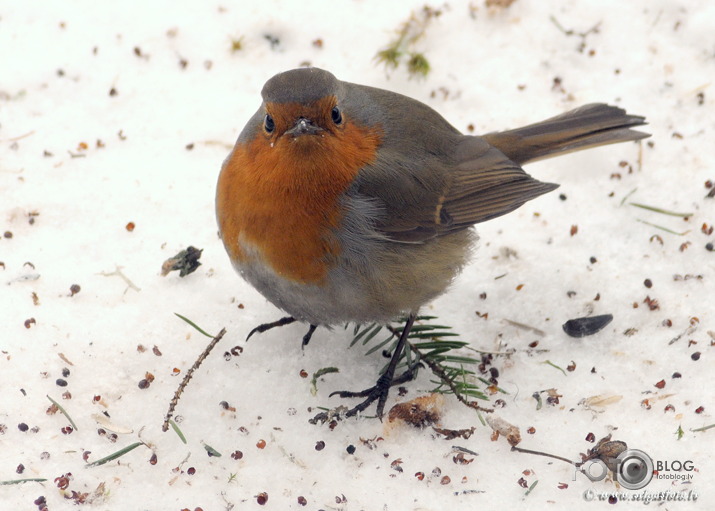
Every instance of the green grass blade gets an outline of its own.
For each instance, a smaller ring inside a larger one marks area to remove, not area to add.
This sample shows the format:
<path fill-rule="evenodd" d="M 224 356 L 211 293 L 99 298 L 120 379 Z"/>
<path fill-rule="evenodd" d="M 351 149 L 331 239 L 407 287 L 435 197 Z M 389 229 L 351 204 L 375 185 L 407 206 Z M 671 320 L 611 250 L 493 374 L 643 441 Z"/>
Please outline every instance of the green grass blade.
<path fill-rule="evenodd" d="M 209 334 L 202 329 L 192 321 L 186 317 L 180 314 L 176 313 L 174 313 L 175 315 L 190 325 L 194 328 L 199 332 L 207 337 L 212 338 L 216 337 L 214 336 Z"/>
<path fill-rule="evenodd" d="M 62 406 L 56 401 L 51 397 L 47 394 L 46 396 L 59 410 L 67 419 L 68 420 L 75 431 L 79 431 L 78 428 L 73 420 Z"/>
<path fill-rule="evenodd" d="M 102 465 L 108 462 L 116 459 L 124 455 L 138 447 L 145 444 L 142 442 L 136 442 L 111 454 L 94 462 L 86 464 L 84 468 L 88 468 Z"/>
<path fill-rule="evenodd" d="M 41 478 L 27 478 L 25 479 L 20 479 L 12 480 L 0 481 L 0 486 L 7 485 L 12 485 L 23 484 L 29 482 L 43 482 L 47 481 L 47 479 Z"/>
<path fill-rule="evenodd" d="M 170 419 L 169 423 L 174 431 L 180 439 L 184 444 L 187 444 L 187 441 L 184 435 L 177 424 L 176 425 L 175 421 Z"/>
<path fill-rule="evenodd" d="M 666 215 L 680 217 L 685 218 L 693 216 L 693 213 L 681 213 L 663 209 L 661 208 L 633 202 L 629 202 L 629 206 L 630 205 L 650 211 Z"/>

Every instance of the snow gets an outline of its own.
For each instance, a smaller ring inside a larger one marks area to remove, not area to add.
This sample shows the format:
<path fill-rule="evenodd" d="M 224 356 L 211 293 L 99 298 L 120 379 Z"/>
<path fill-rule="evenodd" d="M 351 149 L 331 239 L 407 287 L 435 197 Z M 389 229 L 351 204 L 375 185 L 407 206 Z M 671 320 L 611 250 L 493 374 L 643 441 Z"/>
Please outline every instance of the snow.
<path fill-rule="evenodd" d="M 365 418 L 342 421 L 334 429 L 307 423 L 320 407 L 341 404 L 330 392 L 371 386 L 384 360 L 357 345 L 350 350 L 351 330 L 319 329 L 303 353 L 299 342 L 307 326 L 294 324 L 243 341 L 253 327 L 283 315 L 235 274 L 217 236 L 213 200 L 218 169 L 244 124 L 258 106 L 261 85 L 274 74 L 309 62 L 347 80 L 402 92 L 434 107 L 459 129 L 482 133 L 534 122 L 589 102 L 604 101 L 648 117 L 649 141 L 592 150 L 530 165 L 530 174 L 562 187 L 508 215 L 479 226 L 480 249 L 450 291 L 425 309 L 479 350 L 515 353 L 494 358 L 504 393 L 490 396 L 506 403 L 495 414 L 521 429 L 522 446 L 574 459 L 594 445 L 585 440 L 587 433 L 622 440 L 660 460 L 691 460 L 696 468 L 689 483 L 654 479 L 645 491 L 697 491 L 699 501 L 666 506 L 705 509 L 715 493 L 712 431 L 690 431 L 715 423 L 712 391 L 715 253 L 705 248 L 715 237 L 702 231 L 715 224 L 715 203 L 704 184 L 715 179 L 710 148 L 715 145 L 712 84 L 715 73 L 715 4 L 702 0 L 515 2 L 507 8 L 486 7 L 483 1 L 432 4 L 441 11 L 416 45 L 433 67 L 426 80 L 410 79 L 403 66 L 390 72 L 373 60 L 422 2 L 134 2 L 113 4 L 75 0 L 62 2 L 0 4 L 0 231 L 1 330 L 0 337 L 0 481 L 39 477 L 48 481 L 0 486 L 0 509 L 35 509 L 34 500 L 43 495 L 50 510 L 73 508 L 71 494 L 105 489 L 85 507 L 100 509 L 260 509 L 256 495 L 267 493 L 266 509 L 417 510 L 497 508 L 566 509 L 584 504 L 584 491 L 617 492 L 614 482 L 593 483 L 562 461 L 512 452 L 506 440 L 490 441 L 491 429 L 450 395 L 442 401 L 442 428 L 477 428 L 469 439 L 444 440 L 432 432 Z M 176 317 L 176 311 L 214 335 L 224 326 L 228 333 L 196 372 L 177 406 L 187 444 L 160 426 L 177 385 L 210 340 Z M 160 276 L 161 262 L 190 245 L 203 249 L 202 266 L 188 277 Z M 560 326 L 570 318 L 610 312 L 615 318 L 601 333 L 581 339 L 567 338 Z M 93 462 L 139 440 L 146 444 L 105 465 L 85 469 L 84 451 Z M 433 388 L 425 370 L 403 398 L 392 392 L 387 407 Z M 48 416 L 48 395 L 61 403 L 78 427 L 69 435 L 60 431 L 70 423 L 60 412 Z M 537 408 L 533 393 L 553 388 L 561 395 L 558 405 Z M 119 433 L 113 443 L 92 417 L 104 411 Z M 630 201 L 691 214 L 687 220 L 631 206 Z M 455 464 L 453 444 L 478 452 L 471 464 Z M 321 378 L 313 396 L 308 374 L 332 365 L 341 371 Z M 598 395 L 611 397 L 604 406 L 585 407 L 581 400 Z M 137 386 L 149 371 L 156 378 L 147 389 Z M 54 478 L 73 474 L 64 493 Z M 527 496 L 517 480 L 537 484 Z M 240 356 L 222 357 L 236 345 L 244 348 Z M 203 442 L 223 455 L 208 457 Z M 542 336 L 505 320 L 538 328 Z M 671 234 L 639 220 L 662 226 L 684 235 Z M 118 268 L 136 288 L 113 274 Z M 655 311 L 643 301 L 657 299 Z"/>

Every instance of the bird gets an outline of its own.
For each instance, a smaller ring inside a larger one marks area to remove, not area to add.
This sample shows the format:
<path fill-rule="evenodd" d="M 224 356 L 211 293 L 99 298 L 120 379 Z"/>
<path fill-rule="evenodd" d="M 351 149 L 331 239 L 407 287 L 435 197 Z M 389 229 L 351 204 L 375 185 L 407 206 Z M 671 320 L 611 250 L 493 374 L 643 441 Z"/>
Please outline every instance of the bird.
<path fill-rule="evenodd" d="M 216 191 L 216 213 L 220 237 L 235 270 L 270 302 L 289 315 L 254 328 L 248 336 L 298 321 L 310 326 L 301 343 L 307 345 L 316 328 L 349 323 L 383 323 L 406 317 L 390 361 L 373 386 L 360 392 L 334 392 L 343 398 L 366 398 L 344 414 L 349 417 L 365 411 L 375 400 L 377 417 L 382 417 L 391 385 L 411 379 L 411 367 L 402 375 L 394 375 L 419 309 L 445 292 L 470 259 L 478 237 L 473 226 L 513 211 L 530 200 L 558 188 L 557 184 L 542 182 L 527 174 L 521 166 L 538 160 L 603 145 L 643 139 L 651 135 L 632 128 L 646 124 L 645 118 L 603 103 L 592 103 L 528 126 L 476 136 L 462 134 L 429 105 L 389 90 L 342 81 L 326 70 L 310 67 L 287 70 L 268 79 L 261 92 L 262 103 L 250 118 L 221 166 Z"/>

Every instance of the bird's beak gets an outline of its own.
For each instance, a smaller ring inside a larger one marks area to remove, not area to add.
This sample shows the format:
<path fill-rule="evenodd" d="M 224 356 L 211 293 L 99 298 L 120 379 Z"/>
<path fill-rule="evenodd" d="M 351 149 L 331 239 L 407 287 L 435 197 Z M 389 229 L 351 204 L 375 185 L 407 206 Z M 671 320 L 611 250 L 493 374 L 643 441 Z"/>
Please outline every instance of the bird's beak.
<path fill-rule="evenodd" d="M 303 135 L 314 135 L 318 134 L 323 131 L 323 129 L 314 124 L 312 120 L 302 117 L 300 117 L 296 122 L 292 128 L 288 129 L 285 133 L 296 137 Z"/>

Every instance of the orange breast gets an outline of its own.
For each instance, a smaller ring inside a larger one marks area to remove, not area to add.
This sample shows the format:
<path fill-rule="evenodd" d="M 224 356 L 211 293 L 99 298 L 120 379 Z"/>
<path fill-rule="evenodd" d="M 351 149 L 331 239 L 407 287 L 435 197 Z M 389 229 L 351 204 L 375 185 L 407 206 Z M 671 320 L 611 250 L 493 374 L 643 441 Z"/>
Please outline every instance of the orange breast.
<path fill-rule="evenodd" d="M 254 256 L 240 245 L 249 244 L 257 249 L 260 259 L 282 277 L 299 282 L 319 284 L 340 252 L 340 247 L 331 232 L 340 225 L 342 217 L 340 198 L 354 180 L 360 168 L 374 160 L 380 141 L 380 131 L 347 123 L 341 131 L 323 135 L 307 135 L 296 138 L 281 137 L 272 145 L 261 132 L 248 144 L 236 144 L 219 177 L 217 193 L 217 215 L 223 243 L 233 261 L 246 262 Z"/>

